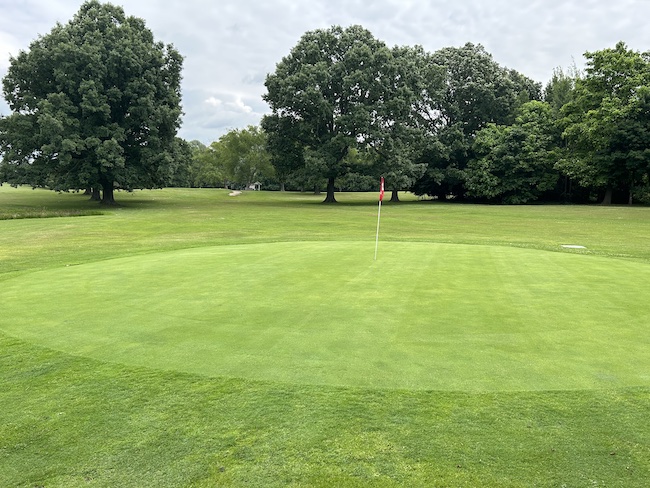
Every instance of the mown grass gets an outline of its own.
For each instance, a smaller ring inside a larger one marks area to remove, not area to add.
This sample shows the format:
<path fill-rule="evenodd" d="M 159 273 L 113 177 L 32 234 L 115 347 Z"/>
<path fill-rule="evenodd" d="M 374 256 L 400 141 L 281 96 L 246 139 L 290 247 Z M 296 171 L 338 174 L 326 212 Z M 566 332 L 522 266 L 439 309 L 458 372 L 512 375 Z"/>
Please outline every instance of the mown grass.
<path fill-rule="evenodd" d="M 647 425 L 650 397 L 649 386 L 577 390 L 472 393 L 321 386 L 203 376 L 121 365 L 62 353 L 0 333 L 0 486 L 511 486 L 600 486 L 643 487 L 650 478 L 650 429 Z M 376 221 L 376 195 L 339 195 L 340 206 L 322 206 L 319 197 L 303 194 L 248 193 L 233 199 L 220 190 L 166 190 L 117 195 L 121 206 L 98 215 L 71 218 L 7 220 L 0 222 L 0 281 L 35 271 L 169 250 L 216 245 L 297 241 L 373 241 Z M 650 264 L 650 209 L 635 207 L 530 206 L 514 207 L 434 204 L 412 200 L 399 205 L 386 204 L 382 216 L 382 240 L 500 245 L 560 252 L 575 252 Z M 84 197 L 1 187 L 0 210 L 20 199 L 34 199 L 34 208 L 97 208 Z M 560 244 L 581 244 L 587 250 L 562 250 Z M 110 317 L 119 303 L 95 311 Z"/>
<path fill-rule="evenodd" d="M 30 273 L 4 282 L 0 298 L 5 304 L 0 330 L 36 344 L 105 361 L 199 374 L 309 384 L 383 388 L 473 391 L 534 390 L 636 386 L 648 383 L 650 336 L 645 332 L 650 311 L 645 285 L 650 282 L 650 265 L 607 258 L 498 246 L 383 241 L 378 261 L 373 261 L 373 241 L 360 241 L 289 242 L 206 247 L 134 256 Z M 96 313 L 109 307 L 110 314 Z"/>

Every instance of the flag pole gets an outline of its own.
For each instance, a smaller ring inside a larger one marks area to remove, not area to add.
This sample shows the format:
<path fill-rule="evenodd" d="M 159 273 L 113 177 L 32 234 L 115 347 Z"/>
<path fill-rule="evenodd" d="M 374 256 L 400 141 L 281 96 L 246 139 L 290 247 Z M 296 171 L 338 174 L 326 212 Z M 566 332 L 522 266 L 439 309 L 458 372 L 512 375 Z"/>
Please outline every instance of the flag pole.
<path fill-rule="evenodd" d="M 384 193 L 384 179 L 385 178 L 381 177 L 380 184 L 380 191 L 379 200 L 378 215 L 376 235 L 376 242 L 374 260 L 377 261 L 378 243 L 379 232 L 380 226 L 380 221 L 381 209 Z"/>

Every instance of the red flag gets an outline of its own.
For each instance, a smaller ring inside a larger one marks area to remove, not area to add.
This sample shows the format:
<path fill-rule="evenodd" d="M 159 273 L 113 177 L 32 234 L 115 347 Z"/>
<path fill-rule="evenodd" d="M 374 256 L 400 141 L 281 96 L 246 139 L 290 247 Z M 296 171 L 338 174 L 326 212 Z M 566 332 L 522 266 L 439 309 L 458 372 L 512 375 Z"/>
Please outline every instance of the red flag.
<path fill-rule="evenodd" d="M 381 179 L 379 201 L 383 201 L 384 193 L 384 179 L 382 176 Z"/>

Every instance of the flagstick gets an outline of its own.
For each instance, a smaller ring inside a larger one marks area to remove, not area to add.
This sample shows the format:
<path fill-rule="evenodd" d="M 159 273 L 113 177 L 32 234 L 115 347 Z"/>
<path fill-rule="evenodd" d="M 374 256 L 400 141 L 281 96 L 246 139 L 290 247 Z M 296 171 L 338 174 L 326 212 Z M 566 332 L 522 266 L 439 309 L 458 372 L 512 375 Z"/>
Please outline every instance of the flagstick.
<path fill-rule="evenodd" d="M 380 224 L 380 219 L 381 211 L 382 201 L 381 198 L 379 202 L 378 213 L 377 231 L 376 234 L 376 243 L 374 259 L 375 261 L 377 260 L 378 244 L 378 240 Z"/>

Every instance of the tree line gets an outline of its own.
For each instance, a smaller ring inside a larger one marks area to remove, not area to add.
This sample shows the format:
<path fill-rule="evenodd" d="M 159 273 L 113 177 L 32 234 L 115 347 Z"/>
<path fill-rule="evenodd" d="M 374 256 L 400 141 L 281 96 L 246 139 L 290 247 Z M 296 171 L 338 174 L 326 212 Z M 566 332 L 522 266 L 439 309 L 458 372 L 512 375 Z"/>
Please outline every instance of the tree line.
<path fill-rule="evenodd" d="M 626 203 L 650 201 L 650 117 L 648 94 L 650 87 L 650 55 L 629 49 L 622 41 L 612 48 L 586 53 L 585 71 L 556 69 L 545 86 L 511 69 L 499 65 L 481 45 L 468 44 L 428 53 L 420 47 L 388 47 L 360 26 L 309 31 L 267 77 L 265 98 L 272 110 L 261 122 L 261 127 L 231 132 L 208 148 L 194 149 L 195 175 L 211 167 L 224 169 L 207 186 L 234 183 L 245 186 L 253 180 L 238 178 L 230 168 L 233 156 L 219 157 L 231 138 L 242 137 L 248 132 L 257 136 L 267 155 L 248 173 L 272 189 L 327 191 L 325 202 L 335 202 L 335 191 L 364 191 L 376 189 L 379 176 L 383 176 L 394 201 L 400 189 L 443 200 L 514 204 L 536 202 L 579 202 Z M 193 181 L 199 187 L 207 182 L 200 177 Z M 241 164 L 251 160 L 243 150 Z"/>
<path fill-rule="evenodd" d="M 556 71 L 545 87 L 515 71 L 499 65 L 482 46 L 469 43 L 461 47 L 448 47 L 430 54 L 418 47 L 388 47 L 360 26 L 343 29 L 339 27 L 307 33 L 268 77 L 266 99 L 273 112 L 261 121 L 269 139 L 270 156 L 280 180 L 301 169 L 327 180 L 327 201 L 332 201 L 336 180 L 351 173 L 384 175 L 388 190 L 409 190 L 438 198 L 503 203 L 525 203 L 535 201 L 578 201 L 647 198 L 650 169 L 650 153 L 648 97 L 650 69 L 648 54 L 636 52 L 619 43 L 612 49 L 586 53 L 585 73 Z"/>
<path fill-rule="evenodd" d="M 545 201 L 590 202 L 648 202 L 650 194 L 650 55 L 629 49 L 625 44 L 585 54 L 585 71 L 557 69 L 546 86 L 497 63 L 481 44 L 444 48 L 431 53 L 418 46 L 388 46 L 361 26 L 335 27 L 307 32 L 267 77 L 265 100 L 271 109 L 258 126 L 232 130 L 208 146 L 179 138 L 182 58 L 173 46 L 156 42 L 141 19 L 126 16 L 121 8 L 93 0 L 85 2 L 73 19 L 34 41 L 28 49 L 12 59 L 2 88 L 13 114 L 0 118 L 0 182 L 47 187 L 57 190 L 85 189 L 105 203 L 114 203 L 113 189 L 151 188 L 164 186 L 245 187 L 260 181 L 266 189 L 326 191 L 325 202 L 335 202 L 336 190 L 374 191 L 382 175 L 394 201 L 401 189 L 438 199 L 511 204 Z"/>

